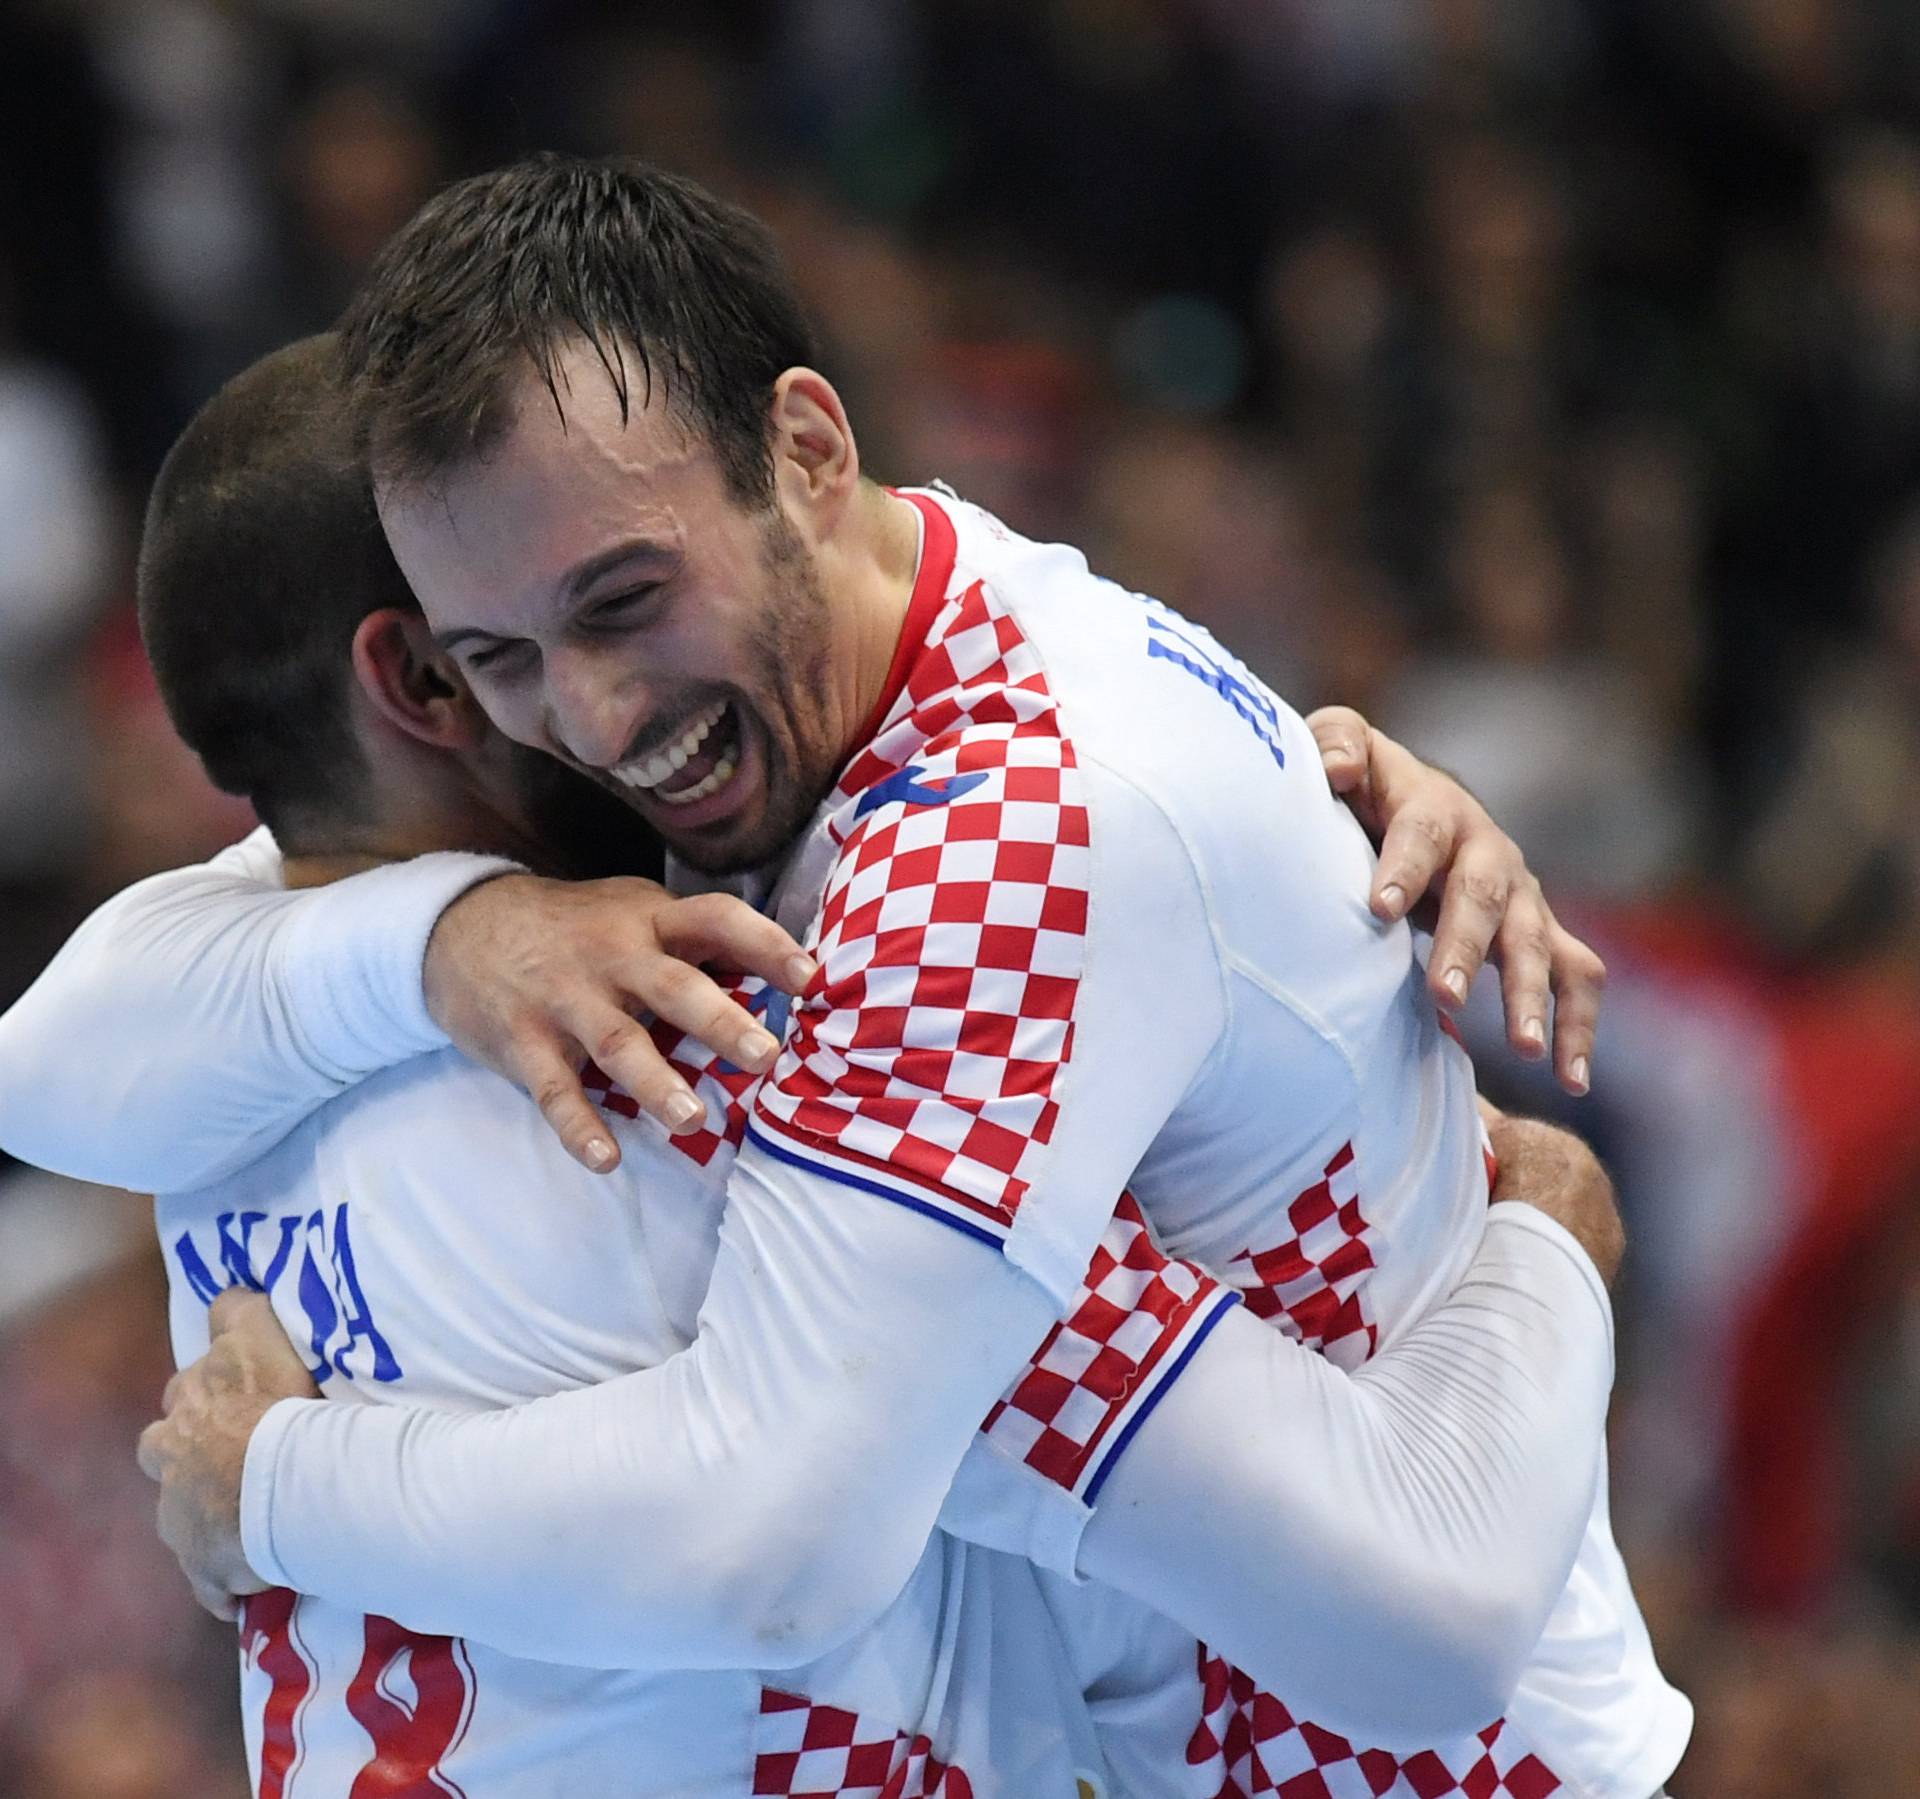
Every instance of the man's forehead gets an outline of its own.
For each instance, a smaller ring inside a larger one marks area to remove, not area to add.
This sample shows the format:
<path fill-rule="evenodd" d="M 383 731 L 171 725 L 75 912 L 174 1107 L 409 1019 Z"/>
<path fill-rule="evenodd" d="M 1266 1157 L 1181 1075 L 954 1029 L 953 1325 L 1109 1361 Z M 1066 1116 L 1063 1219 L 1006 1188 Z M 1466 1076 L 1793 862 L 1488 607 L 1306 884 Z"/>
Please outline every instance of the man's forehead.
<path fill-rule="evenodd" d="M 575 597 L 610 565 L 646 557 L 661 561 L 684 553 L 692 514 L 723 493 L 717 470 L 700 467 L 699 448 L 675 422 L 648 414 L 624 425 L 572 415 L 549 426 L 524 415 L 496 446 L 430 483 L 388 485 L 380 490 L 380 511 L 396 555 L 435 624 L 453 607 L 470 612 L 475 601 L 545 606 Z"/>

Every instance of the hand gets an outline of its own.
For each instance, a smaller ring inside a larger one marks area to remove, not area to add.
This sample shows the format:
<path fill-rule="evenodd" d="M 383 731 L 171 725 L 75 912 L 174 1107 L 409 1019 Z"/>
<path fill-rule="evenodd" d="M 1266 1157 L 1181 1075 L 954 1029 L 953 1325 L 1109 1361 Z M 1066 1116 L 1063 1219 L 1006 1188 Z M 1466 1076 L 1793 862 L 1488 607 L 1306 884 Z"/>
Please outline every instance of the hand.
<path fill-rule="evenodd" d="M 797 995 L 818 970 L 784 929 L 732 896 L 716 894 L 676 899 L 655 883 L 631 878 L 572 883 L 514 874 L 472 888 L 443 913 L 429 942 L 423 978 L 428 1009 L 459 1048 L 529 1092 L 570 1154 L 595 1173 L 617 1167 L 620 1152 L 579 1078 L 584 1058 L 590 1059 L 671 1132 L 697 1128 L 705 1109 L 634 1016 L 644 1011 L 686 1032 L 738 1067 L 761 1074 L 777 1059 L 778 1041 L 693 963 L 724 960 Z"/>
<path fill-rule="evenodd" d="M 262 1415 L 283 1397 L 318 1398 L 319 1393 L 263 1294 L 233 1287 L 216 1298 L 208 1314 L 212 1340 L 205 1356 L 170 1379 L 162 1400 L 163 1418 L 142 1432 L 137 1455 L 142 1472 L 159 1483 L 158 1533 L 180 1562 L 200 1604 L 219 1618 L 238 1617 L 237 1596 L 266 1590 L 245 1559 L 240 1540 L 240 1500 L 247 1444 Z"/>
<path fill-rule="evenodd" d="M 1562 1225 L 1582 1244 L 1609 1290 L 1613 1286 L 1624 1254 L 1625 1238 L 1610 1178 L 1592 1150 L 1574 1134 L 1539 1121 L 1512 1118 L 1494 1110 L 1483 1099 L 1481 1107 L 1498 1164 L 1498 1177 L 1491 1197 L 1494 1202 L 1517 1200 L 1535 1207 Z"/>
<path fill-rule="evenodd" d="M 1444 876 L 1429 968 L 1429 985 L 1440 1004 L 1457 1010 L 1484 960 L 1499 968 L 1509 1041 L 1520 1054 L 1532 1060 L 1545 1054 L 1551 994 L 1553 1062 L 1559 1083 L 1576 1097 L 1589 1091 L 1595 1028 L 1607 970 L 1593 949 L 1560 926 L 1519 849 L 1463 785 L 1431 767 L 1348 708 L 1328 707 L 1308 717 L 1334 791 L 1345 800 L 1381 849 L 1370 904 L 1385 921 L 1402 917 Z"/>

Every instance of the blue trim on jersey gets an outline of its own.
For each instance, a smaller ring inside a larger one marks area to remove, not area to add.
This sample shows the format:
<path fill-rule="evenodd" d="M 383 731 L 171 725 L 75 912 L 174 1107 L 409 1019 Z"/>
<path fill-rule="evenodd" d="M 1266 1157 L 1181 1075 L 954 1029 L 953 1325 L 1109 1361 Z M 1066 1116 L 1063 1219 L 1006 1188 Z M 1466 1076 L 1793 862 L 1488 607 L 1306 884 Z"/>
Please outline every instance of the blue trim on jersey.
<path fill-rule="evenodd" d="M 1112 1443 L 1085 1487 L 1083 1501 L 1090 1509 L 1096 1502 L 1100 1491 L 1119 1459 L 1154 1408 L 1184 1370 L 1201 1344 L 1231 1307 L 1240 1303 L 1242 1296 L 1237 1290 L 1225 1289 L 1217 1296 L 1214 1308 L 1203 1320 Z"/>
<path fill-rule="evenodd" d="M 878 1196 L 924 1214 L 1003 1253 L 1005 1246 L 1004 1239 L 987 1228 L 955 1215 L 931 1201 L 906 1194 L 880 1181 L 857 1174 L 834 1162 L 819 1162 L 773 1142 L 748 1122 L 745 1137 L 777 1160 L 837 1183 Z"/>
<path fill-rule="evenodd" d="M 921 765 L 909 764 L 866 791 L 859 800 L 853 817 L 857 820 L 892 803 L 926 806 L 945 806 L 987 782 L 987 774 L 976 771 L 923 780 L 927 770 Z"/>

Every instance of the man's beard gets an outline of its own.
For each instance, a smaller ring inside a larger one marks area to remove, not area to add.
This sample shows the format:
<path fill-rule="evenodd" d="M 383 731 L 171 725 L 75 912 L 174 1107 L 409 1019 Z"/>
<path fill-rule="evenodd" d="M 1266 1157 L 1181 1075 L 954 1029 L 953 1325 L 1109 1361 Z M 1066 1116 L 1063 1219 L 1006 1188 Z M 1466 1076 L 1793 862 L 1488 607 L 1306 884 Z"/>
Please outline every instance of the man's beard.
<path fill-rule="evenodd" d="M 551 755 L 516 744 L 511 747 L 511 777 L 525 821 L 545 855 L 544 871 L 566 879 L 595 879 L 616 876 L 643 876 L 657 881 L 664 873 L 664 844 L 653 826 L 619 796 Z"/>
<path fill-rule="evenodd" d="M 683 864 L 709 875 L 732 875 L 759 868 L 778 859 L 799 836 L 829 792 L 852 747 L 832 738 L 819 697 L 827 691 L 831 661 L 830 605 L 816 568 L 794 529 L 777 507 L 770 507 L 761 524 L 762 564 L 770 603 L 751 643 L 756 689 L 731 696 L 759 733 L 765 759 L 765 792 L 761 816 L 743 831 L 708 846 L 695 837 L 668 840 L 671 853 Z"/>

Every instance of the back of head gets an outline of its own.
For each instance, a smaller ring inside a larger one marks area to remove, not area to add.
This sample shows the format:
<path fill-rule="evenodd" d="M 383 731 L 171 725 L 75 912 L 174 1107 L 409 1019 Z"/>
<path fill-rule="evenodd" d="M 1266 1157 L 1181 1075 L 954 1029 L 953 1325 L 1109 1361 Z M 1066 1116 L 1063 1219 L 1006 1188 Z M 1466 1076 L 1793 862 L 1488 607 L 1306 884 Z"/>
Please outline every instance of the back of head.
<path fill-rule="evenodd" d="M 335 339 L 329 334 L 305 339 L 263 358 L 223 387 L 191 421 L 162 464 L 148 506 L 137 574 L 142 634 L 173 724 L 221 789 L 246 796 L 287 847 L 325 823 L 351 815 L 368 774 L 352 722 L 350 650 L 355 630 L 369 613 L 387 607 L 417 609 L 382 535 L 337 372 Z"/>
<path fill-rule="evenodd" d="M 643 406 L 657 384 L 683 425 L 712 448 L 734 499 L 753 506 L 771 499 L 770 408 L 774 382 L 788 368 L 817 362 L 817 345 L 800 300 L 764 225 L 693 184 L 632 158 L 584 159 L 545 154 L 447 187 L 387 242 L 341 324 L 342 354 L 373 463 L 382 480 L 423 481 L 484 451 L 512 425 L 511 390 L 531 370 L 564 417 L 554 359 L 568 344 L 584 341 L 596 351 L 627 415 L 635 373 Z"/>

